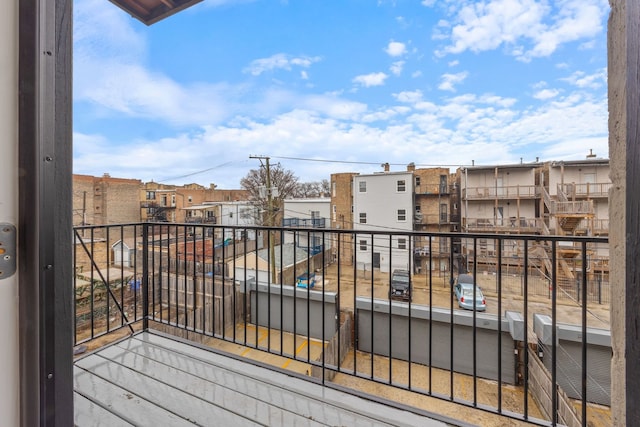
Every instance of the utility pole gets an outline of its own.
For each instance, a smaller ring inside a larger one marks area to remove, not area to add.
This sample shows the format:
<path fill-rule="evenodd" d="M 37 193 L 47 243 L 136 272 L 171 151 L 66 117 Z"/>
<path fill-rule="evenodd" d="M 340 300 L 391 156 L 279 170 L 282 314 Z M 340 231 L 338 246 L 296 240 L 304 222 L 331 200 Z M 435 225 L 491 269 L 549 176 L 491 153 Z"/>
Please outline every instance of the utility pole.
<path fill-rule="evenodd" d="M 265 166 L 266 172 L 266 183 L 267 211 L 266 224 L 268 227 L 272 227 L 276 224 L 273 224 L 274 217 L 273 200 L 272 198 L 273 194 L 271 183 L 270 162 L 270 157 L 266 156 L 249 156 L 249 158 L 260 160 L 262 166 Z M 268 236 L 269 252 L 271 275 L 271 283 L 276 283 L 275 254 L 274 236 L 271 229 L 268 229 Z M 265 160 L 265 165 L 262 164 L 262 160 Z"/>
<path fill-rule="evenodd" d="M 83 198 L 82 217 L 82 226 L 86 226 L 87 225 L 86 220 L 86 205 L 87 191 L 84 191 L 83 194 Z M 83 227 L 83 237 L 85 237 L 85 231 L 86 231 Z"/>

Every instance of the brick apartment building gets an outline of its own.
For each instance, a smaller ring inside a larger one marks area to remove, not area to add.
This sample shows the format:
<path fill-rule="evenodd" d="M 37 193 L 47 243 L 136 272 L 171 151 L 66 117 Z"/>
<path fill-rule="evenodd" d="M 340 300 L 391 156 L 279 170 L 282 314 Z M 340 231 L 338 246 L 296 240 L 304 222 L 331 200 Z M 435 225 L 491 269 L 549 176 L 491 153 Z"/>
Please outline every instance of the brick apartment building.
<path fill-rule="evenodd" d="M 108 173 L 100 177 L 73 174 L 73 225 L 101 225 L 140 222 L 140 203 L 139 196 L 142 183 L 137 179 L 113 178 Z"/>
<path fill-rule="evenodd" d="M 218 189 L 215 184 L 211 184 L 208 188 L 195 183 L 178 186 L 158 183 L 151 181 L 141 186 L 140 193 L 140 217 L 142 221 L 164 221 L 182 223 L 187 222 L 188 217 L 191 207 L 202 205 L 206 202 L 225 202 L 244 201 L 248 200 L 248 191 L 239 189 Z"/>

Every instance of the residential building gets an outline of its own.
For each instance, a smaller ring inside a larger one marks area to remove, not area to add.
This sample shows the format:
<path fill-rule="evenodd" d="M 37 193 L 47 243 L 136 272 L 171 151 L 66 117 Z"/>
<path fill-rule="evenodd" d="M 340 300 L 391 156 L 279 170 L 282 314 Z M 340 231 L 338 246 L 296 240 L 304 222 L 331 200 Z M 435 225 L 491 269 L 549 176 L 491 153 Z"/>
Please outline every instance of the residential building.
<path fill-rule="evenodd" d="M 353 178 L 358 174 L 350 172 L 332 174 L 330 179 L 331 191 L 331 202 L 330 210 L 331 228 L 341 230 L 349 230 L 353 229 L 353 220 L 352 216 L 353 208 Z M 335 233 L 333 237 L 332 250 L 332 255 L 333 259 L 343 264 L 353 264 L 354 257 L 352 233 Z"/>
<path fill-rule="evenodd" d="M 284 243 L 294 243 L 299 247 L 307 249 L 313 254 L 317 253 L 325 249 L 330 249 L 332 243 L 329 234 L 322 231 L 330 225 L 331 198 L 312 198 L 310 199 L 285 199 L 284 204 L 282 226 L 288 228 L 310 228 L 322 230 L 317 232 L 299 231 L 301 232 L 287 232 L 284 236 Z"/>
<path fill-rule="evenodd" d="M 181 223 L 188 222 L 188 214 L 189 210 L 185 208 L 201 205 L 206 202 L 226 202 L 248 200 L 248 194 L 247 190 L 236 189 L 226 190 L 217 188 L 215 184 L 210 184 L 209 188 L 194 183 L 181 186 L 157 183 L 152 181 L 144 184 L 140 196 L 141 220 L 177 222 Z"/>
<path fill-rule="evenodd" d="M 465 167 L 460 169 L 462 204 L 462 231 L 467 232 L 480 232 L 484 233 L 589 236 L 608 235 L 609 220 L 608 216 L 609 206 L 608 195 L 611 184 L 609 178 L 609 159 L 597 159 L 592 153 L 584 160 L 540 162 L 503 165 Z M 581 248 L 574 246 L 560 248 L 558 263 L 558 283 L 568 287 L 575 287 L 575 283 L 582 275 L 581 264 L 576 258 Z M 608 281 L 609 248 L 590 244 L 588 274 L 592 278 L 597 276 L 601 281 Z M 479 239 L 477 248 L 463 247 L 464 257 L 468 260 L 476 254 L 478 262 L 490 268 L 497 265 L 499 253 L 492 239 Z M 541 261 L 537 267 L 543 275 L 550 277 L 553 273 L 549 257 L 550 245 L 542 241 L 528 250 L 537 254 Z M 513 264 L 513 260 L 523 254 L 524 248 L 514 244 L 501 247 L 502 263 Z"/>
<path fill-rule="evenodd" d="M 538 162 L 517 164 L 463 167 L 460 171 L 462 232 L 487 232 L 536 234 L 541 232 L 542 228 L 540 221 L 540 192 L 539 171 L 543 164 Z"/>
<path fill-rule="evenodd" d="M 100 177 L 74 174 L 72 183 L 73 189 L 73 222 L 74 226 L 83 225 L 99 225 L 131 223 L 140 221 L 139 201 L 138 197 L 141 186 L 141 181 L 136 179 L 115 178 L 106 173 Z"/>
<path fill-rule="evenodd" d="M 413 231 L 414 214 L 413 197 L 414 184 L 413 173 L 409 171 L 401 172 L 389 172 L 385 166 L 385 172 L 363 175 L 357 175 L 353 177 L 353 229 L 360 231 L 372 230 L 389 232 L 389 236 L 374 236 L 364 233 L 356 235 L 356 262 L 359 269 L 368 270 L 376 268 L 384 272 L 389 272 L 397 268 L 410 270 L 413 264 L 410 249 L 411 243 L 409 237 L 402 232 Z"/>
<path fill-rule="evenodd" d="M 414 185 L 414 230 L 425 232 L 452 232 L 459 231 L 459 188 L 456 181 L 456 175 L 450 173 L 448 168 L 417 168 L 411 163 L 406 169 L 413 173 Z M 416 272 L 428 270 L 444 272 L 449 270 L 451 248 L 449 247 L 450 239 L 418 237 L 414 243 L 414 262 Z M 453 250 L 458 250 L 456 245 Z"/>
<path fill-rule="evenodd" d="M 550 213 L 549 228 L 552 234 L 567 235 L 608 235 L 609 223 L 609 191 L 611 187 L 609 160 L 596 158 L 592 153 L 584 160 L 548 162 L 543 172 L 548 183 L 545 187 L 550 198 L 544 197 L 544 201 L 551 200 L 556 201 L 556 206 L 545 205 L 546 211 Z"/>

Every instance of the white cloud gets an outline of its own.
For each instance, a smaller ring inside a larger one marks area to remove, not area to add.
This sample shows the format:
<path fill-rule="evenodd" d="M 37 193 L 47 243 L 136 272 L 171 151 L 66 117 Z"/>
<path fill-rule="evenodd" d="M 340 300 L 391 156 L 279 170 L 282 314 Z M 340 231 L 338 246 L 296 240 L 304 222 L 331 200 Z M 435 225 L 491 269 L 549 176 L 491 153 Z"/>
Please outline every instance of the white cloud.
<path fill-rule="evenodd" d="M 400 42 L 390 41 L 385 51 L 389 56 L 396 57 L 404 55 L 407 52 L 405 44 Z"/>
<path fill-rule="evenodd" d="M 175 124 L 187 127 L 152 132 L 144 139 L 113 140 L 93 129 L 91 134 L 74 133 L 74 168 L 77 173 L 100 174 L 108 172 L 115 176 L 149 180 L 209 171 L 189 178 L 188 182 L 214 182 L 224 188 L 237 188 L 240 178 L 258 165 L 247 159 L 256 147 L 274 157 L 280 156 L 402 163 L 458 165 L 467 164 L 473 159 L 479 164 L 510 162 L 537 155 L 545 159 L 584 158 L 587 146 L 606 158 L 607 152 L 607 94 L 593 95 L 589 89 L 605 87 L 606 69 L 593 73 L 575 72 L 564 79 L 563 89 L 554 89 L 543 80 L 528 87 L 531 94 L 542 95 L 539 102 L 518 104 L 517 100 L 499 93 L 471 93 L 463 90 L 467 72 L 441 75 L 440 90 L 457 91 L 455 95 L 430 92 L 432 83 L 413 80 L 386 98 L 377 98 L 368 105 L 340 89 L 332 93 L 308 94 L 286 89 L 283 85 L 259 86 L 255 83 L 185 82 L 146 66 L 147 40 L 144 31 L 138 32 L 132 20 L 116 8 L 99 0 L 85 0 L 77 3 L 74 36 L 74 102 L 95 114 L 109 118 L 137 118 L 142 126 L 168 125 Z M 325 179 L 332 173 L 350 170 L 367 172 L 366 167 L 330 163 L 282 163 L 306 181 Z M 283 56 L 267 58 L 254 70 L 293 70 L 291 77 L 305 79 L 316 58 Z M 525 34 L 513 42 L 502 40 L 499 45 L 522 57 L 531 54 L 536 38 Z M 366 87 L 383 85 L 389 76 L 381 72 L 358 76 L 352 80 L 356 85 Z M 117 31 L 96 30 L 105 18 Z M 546 16 L 546 29 L 563 18 Z M 447 5 L 456 11 L 462 10 L 457 0 L 450 0 Z M 526 4 L 525 0 L 502 1 L 502 5 Z M 424 66 L 425 77 L 435 72 Z M 423 72 L 417 69 L 410 76 L 419 77 Z M 538 80 L 554 78 L 540 74 Z M 559 0 L 563 5 L 576 2 Z M 454 26 L 463 22 L 452 19 Z M 95 9 L 88 13 L 87 4 Z"/>
<path fill-rule="evenodd" d="M 458 65 L 459 65 L 459 61 L 457 60 L 452 60 L 454 61 L 449 61 L 448 64 L 449 67 L 454 67 Z"/>
<path fill-rule="evenodd" d="M 394 75 L 399 76 L 401 75 L 405 62 L 406 61 L 396 61 L 390 66 L 390 70 Z"/>
<path fill-rule="evenodd" d="M 553 98 L 554 98 L 560 94 L 559 90 L 555 89 L 543 89 L 532 95 L 536 99 L 543 100 L 547 100 Z"/>
<path fill-rule="evenodd" d="M 321 57 L 308 57 L 310 56 L 295 57 L 282 53 L 278 53 L 270 57 L 257 59 L 251 62 L 249 66 L 244 69 L 243 71 L 252 75 L 257 76 L 265 72 L 281 69 L 289 71 L 295 66 L 305 68 L 309 68 L 312 64 L 321 60 Z"/>
<path fill-rule="evenodd" d="M 468 76 L 468 72 L 464 71 L 466 72 L 462 72 L 454 74 L 446 73 L 441 76 L 441 81 L 438 87 L 440 90 L 449 91 L 455 92 L 455 85 L 462 83 Z"/>
<path fill-rule="evenodd" d="M 469 50 L 477 52 L 497 49 L 502 46 L 512 55 L 523 61 L 528 61 L 536 57 L 546 57 L 555 52 L 559 46 L 565 43 L 592 38 L 604 31 L 603 22 L 609 9 L 606 0 L 565 0 L 551 3 L 532 0 L 486 0 L 472 3 L 454 2 L 448 4 L 452 22 L 450 27 L 448 22 L 440 23 L 434 34 L 434 39 L 442 39 L 443 35 L 447 36 L 450 42 L 447 46 L 436 51 L 436 55 L 457 54 Z"/>
<path fill-rule="evenodd" d="M 404 105 L 383 107 L 369 112 L 365 105 L 345 102 L 333 94 L 306 100 L 306 105 L 262 119 L 242 115 L 219 125 L 207 125 L 194 132 L 180 133 L 155 140 L 136 140 L 124 145 L 115 144 L 98 135 L 74 134 L 74 161 L 76 173 L 101 174 L 108 171 L 112 176 L 138 178 L 146 180 L 185 175 L 199 171 L 208 171 L 190 178 L 188 182 L 215 182 L 223 188 L 236 188 L 241 177 L 254 165 L 247 159 L 257 146 L 274 157 L 283 156 L 380 162 L 455 165 L 469 164 L 473 158 L 477 164 L 511 163 L 537 156 L 551 160 L 583 158 L 588 148 L 593 148 L 600 156 L 607 157 L 607 108 L 606 95 L 594 100 L 574 93 L 552 102 L 543 102 L 540 107 L 515 109 L 515 100 L 491 94 L 476 95 L 467 93 L 439 101 L 425 101 L 420 91 L 404 91 L 393 96 Z M 355 167 L 343 164 L 282 161 L 285 167 L 295 171 L 302 181 L 326 179 L 332 173 L 350 171 Z M 321 113 L 317 110 L 335 110 L 331 115 Z M 366 166 L 358 166 L 355 171 L 366 172 Z"/>
<path fill-rule="evenodd" d="M 352 81 L 355 83 L 365 87 L 379 86 L 384 85 L 385 80 L 388 78 L 388 75 L 382 72 L 372 73 L 369 74 L 356 76 Z"/>
<path fill-rule="evenodd" d="M 300 73 L 300 75 L 301 79 L 306 80 L 308 80 L 309 76 L 308 78 L 308 73 L 306 71 L 302 70 Z"/>
<path fill-rule="evenodd" d="M 582 71 L 577 71 L 570 76 L 562 79 L 560 79 L 580 88 L 597 89 L 604 86 L 607 82 L 607 69 L 600 69 L 596 73 L 589 75 Z"/>
<path fill-rule="evenodd" d="M 413 104 L 418 102 L 422 100 L 424 94 L 419 90 L 414 91 L 405 91 L 395 94 L 393 94 L 394 98 L 400 102 Z"/>

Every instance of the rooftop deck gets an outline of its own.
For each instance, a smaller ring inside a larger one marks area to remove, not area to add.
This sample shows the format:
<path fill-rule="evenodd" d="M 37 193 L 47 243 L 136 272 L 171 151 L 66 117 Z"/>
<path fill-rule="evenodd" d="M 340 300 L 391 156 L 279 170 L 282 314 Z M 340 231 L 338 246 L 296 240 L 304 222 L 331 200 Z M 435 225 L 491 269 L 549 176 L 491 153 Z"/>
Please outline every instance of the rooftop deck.
<path fill-rule="evenodd" d="M 264 368 L 153 332 L 148 331 L 137 334 L 76 360 L 74 368 L 75 422 L 76 426 L 129 426 L 166 426 L 201 425 L 248 426 L 259 425 L 278 426 L 445 426 L 450 424 L 406 411 L 377 403 L 270 369 Z"/>

